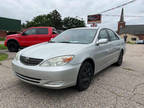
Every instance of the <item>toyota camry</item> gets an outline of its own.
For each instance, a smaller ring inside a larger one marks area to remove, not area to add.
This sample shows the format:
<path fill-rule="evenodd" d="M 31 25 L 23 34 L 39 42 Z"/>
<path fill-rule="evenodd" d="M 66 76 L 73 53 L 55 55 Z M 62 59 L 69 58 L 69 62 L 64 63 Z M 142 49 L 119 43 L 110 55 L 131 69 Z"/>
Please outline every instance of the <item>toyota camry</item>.
<path fill-rule="evenodd" d="M 85 27 L 83 28 L 75 28 L 67 30 L 60 34 L 49 42 L 46 42 L 29 47 L 26 48 L 18 52 L 15 57 L 12 63 L 13 70 L 16 76 L 21 80 L 25 82 L 43 87 L 55 89 L 60 89 L 72 86 L 74 86 L 80 91 L 86 90 L 89 87 L 94 76 L 96 74 L 107 67 L 113 64 L 115 64 L 119 66 L 122 64 L 124 52 L 125 52 L 125 45 L 124 40 L 120 38 L 120 37 L 117 33 L 112 30 L 108 28 L 104 28 L 94 27 L 93 28 L 89 27 Z"/>

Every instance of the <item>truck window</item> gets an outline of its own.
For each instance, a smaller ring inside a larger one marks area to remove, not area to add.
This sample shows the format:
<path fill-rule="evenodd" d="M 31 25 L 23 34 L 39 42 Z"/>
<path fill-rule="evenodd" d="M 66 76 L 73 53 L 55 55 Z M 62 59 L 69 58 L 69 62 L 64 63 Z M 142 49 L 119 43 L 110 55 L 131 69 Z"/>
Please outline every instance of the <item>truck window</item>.
<path fill-rule="evenodd" d="M 36 30 L 36 34 L 48 34 L 48 28 L 37 28 Z"/>
<path fill-rule="evenodd" d="M 36 29 L 34 28 L 30 29 L 29 29 L 24 32 L 23 35 L 29 35 L 36 34 Z"/>

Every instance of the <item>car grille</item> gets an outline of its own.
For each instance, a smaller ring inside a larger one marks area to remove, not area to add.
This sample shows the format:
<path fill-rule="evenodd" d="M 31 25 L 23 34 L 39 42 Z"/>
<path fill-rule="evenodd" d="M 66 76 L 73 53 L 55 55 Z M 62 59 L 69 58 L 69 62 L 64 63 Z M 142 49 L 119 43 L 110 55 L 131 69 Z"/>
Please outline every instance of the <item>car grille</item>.
<path fill-rule="evenodd" d="M 21 63 L 26 64 L 24 65 L 34 66 L 39 64 L 44 60 L 42 59 L 30 58 L 28 57 L 20 56 L 20 59 Z"/>
<path fill-rule="evenodd" d="M 40 81 L 41 79 L 29 77 L 18 73 L 16 71 L 16 75 L 20 78 L 27 81 L 34 83 L 40 83 Z"/>

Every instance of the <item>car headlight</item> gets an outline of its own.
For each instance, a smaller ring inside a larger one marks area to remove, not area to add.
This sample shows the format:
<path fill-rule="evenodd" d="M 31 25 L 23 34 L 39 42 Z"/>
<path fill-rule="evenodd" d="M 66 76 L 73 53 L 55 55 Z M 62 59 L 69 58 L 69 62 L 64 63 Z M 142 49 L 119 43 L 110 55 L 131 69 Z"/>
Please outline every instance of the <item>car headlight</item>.
<path fill-rule="evenodd" d="M 14 59 L 17 61 L 18 61 L 20 56 L 19 52 L 17 53 L 16 54 L 16 55 Z"/>
<path fill-rule="evenodd" d="M 40 64 L 40 66 L 47 67 L 58 66 L 62 66 L 68 63 L 72 60 L 74 56 L 60 56 L 58 57 L 52 58 L 45 61 Z"/>

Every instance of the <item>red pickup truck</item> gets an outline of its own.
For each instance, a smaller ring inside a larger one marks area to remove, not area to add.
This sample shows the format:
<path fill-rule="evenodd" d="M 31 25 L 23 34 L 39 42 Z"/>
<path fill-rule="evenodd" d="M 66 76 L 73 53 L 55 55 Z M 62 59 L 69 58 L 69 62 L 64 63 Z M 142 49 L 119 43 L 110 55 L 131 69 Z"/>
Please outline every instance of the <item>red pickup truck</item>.
<path fill-rule="evenodd" d="M 32 27 L 30 28 L 29 28 L 23 31 L 22 33 L 18 34 L 8 35 L 6 38 L 5 42 L 5 46 L 7 46 L 9 51 L 12 52 L 17 52 L 19 49 L 20 48 L 26 47 L 36 44 L 48 41 L 52 40 L 50 39 L 53 38 L 58 35 L 58 34 L 55 28 L 51 27 Z"/>

